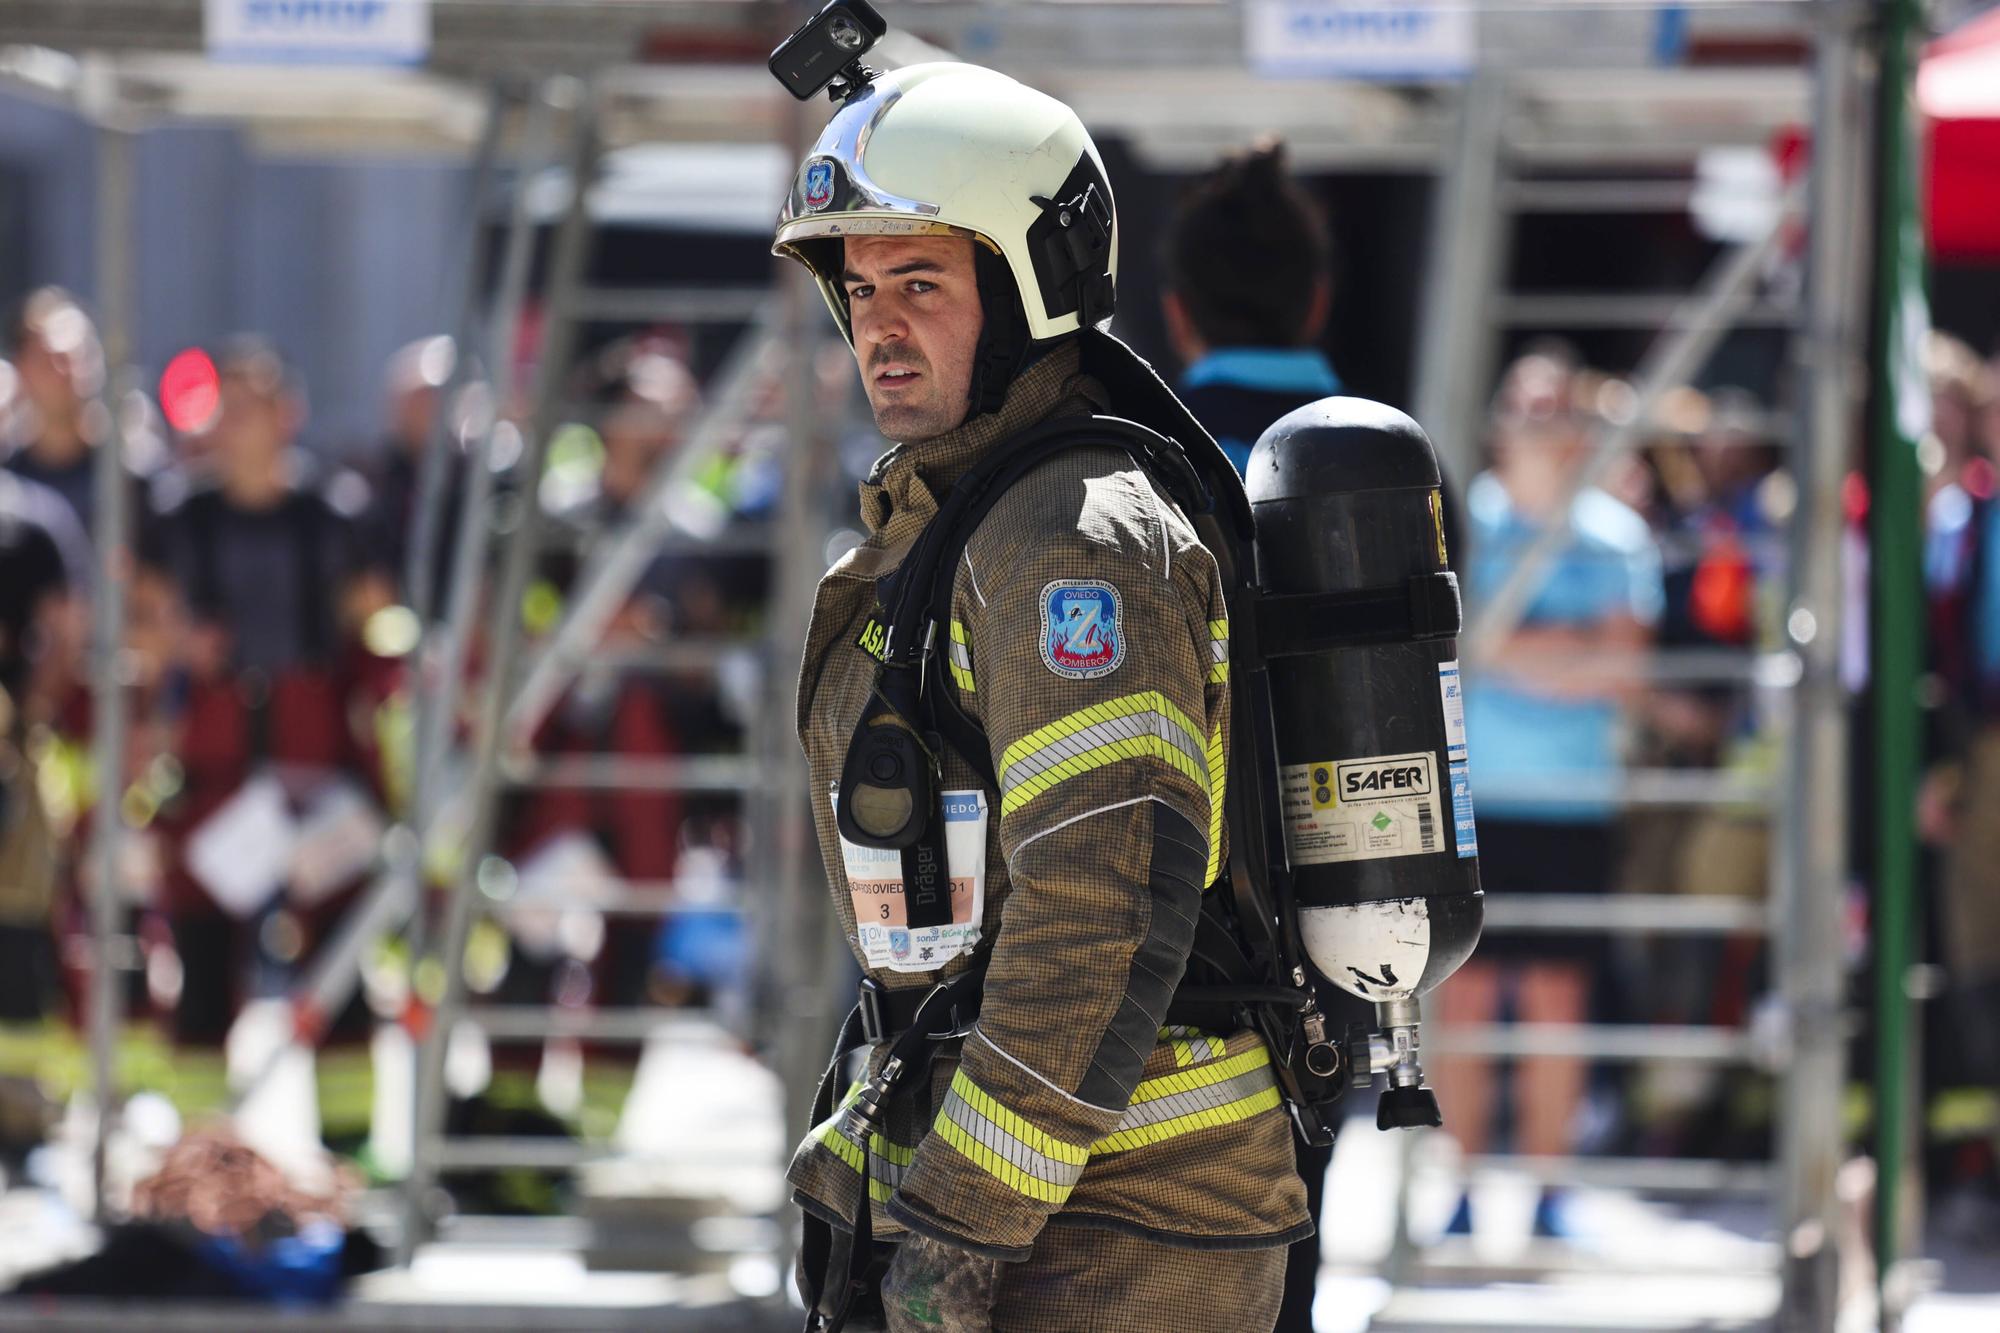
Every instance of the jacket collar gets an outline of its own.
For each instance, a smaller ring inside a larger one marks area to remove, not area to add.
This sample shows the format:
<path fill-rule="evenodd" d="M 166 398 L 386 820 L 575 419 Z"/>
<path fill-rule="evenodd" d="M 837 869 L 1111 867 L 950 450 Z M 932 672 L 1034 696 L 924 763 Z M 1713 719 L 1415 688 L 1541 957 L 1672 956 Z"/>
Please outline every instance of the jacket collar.
<path fill-rule="evenodd" d="M 996 445 L 1056 415 L 1086 415 L 1106 409 L 1108 396 L 1100 385 L 1080 372 L 1080 350 L 1075 339 L 1068 339 L 1035 362 L 1012 385 L 1000 410 L 975 417 L 949 432 L 927 440 L 895 446 L 876 461 L 860 490 L 860 511 L 872 541 L 888 545 L 917 530 L 938 510 L 940 498 L 960 476 Z"/>

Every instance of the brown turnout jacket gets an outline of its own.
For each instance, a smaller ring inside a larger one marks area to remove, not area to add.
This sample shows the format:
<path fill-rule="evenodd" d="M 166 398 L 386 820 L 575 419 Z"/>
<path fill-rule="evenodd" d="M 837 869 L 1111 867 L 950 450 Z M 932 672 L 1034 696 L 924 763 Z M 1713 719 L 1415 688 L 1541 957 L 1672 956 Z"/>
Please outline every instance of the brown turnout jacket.
<path fill-rule="evenodd" d="M 956 572 L 947 650 L 952 688 L 986 733 L 1000 789 L 986 791 L 970 766 L 948 753 L 944 777 L 952 923 L 909 928 L 896 859 L 842 845 L 834 816 L 840 767 L 875 673 L 874 580 L 902 560 L 958 474 L 989 450 L 1044 418 L 1106 410 L 1103 389 L 1078 373 L 1074 342 L 1039 361 L 1015 384 L 1004 407 L 945 436 L 886 454 L 860 494 L 868 538 L 824 576 L 816 597 L 797 700 L 817 829 L 838 918 L 864 971 L 890 988 L 927 987 L 990 954 L 982 1014 L 972 1034 L 939 1053 L 928 1088 L 900 1098 L 865 1154 L 827 1122 L 810 1131 L 790 1170 L 799 1203 L 834 1220 L 853 1213 L 866 1172 L 878 1236 L 909 1229 L 998 1258 L 1025 1258 L 1045 1223 L 1107 1227 L 1198 1248 L 1275 1247 L 1311 1233 L 1268 1050 L 1252 1032 L 1212 1033 L 1161 1026 L 1186 960 L 1202 895 L 1223 865 L 1228 703 L 1228 623 L 1215 563 L 1183 516 L 1121 450 L 1088 446 L 1063 452 L 1018 481 L 980 523 Z"/>

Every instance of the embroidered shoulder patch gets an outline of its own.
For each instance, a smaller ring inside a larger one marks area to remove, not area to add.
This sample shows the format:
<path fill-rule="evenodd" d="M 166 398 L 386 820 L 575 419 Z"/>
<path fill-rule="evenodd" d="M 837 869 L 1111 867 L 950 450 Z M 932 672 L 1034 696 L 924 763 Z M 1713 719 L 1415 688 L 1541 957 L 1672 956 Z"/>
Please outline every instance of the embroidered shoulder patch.
<path fill-rule="evenodd" d="M 1055 580 L 1044 586 L 1041 596 L 1041 657 L 1046 667 L 1057 676 L 1073 679 L 1092 679 L 1112 673 L 1123 660 L 1125 649 L 1119 593 L 1111 583 L 1099 580 Z"/>

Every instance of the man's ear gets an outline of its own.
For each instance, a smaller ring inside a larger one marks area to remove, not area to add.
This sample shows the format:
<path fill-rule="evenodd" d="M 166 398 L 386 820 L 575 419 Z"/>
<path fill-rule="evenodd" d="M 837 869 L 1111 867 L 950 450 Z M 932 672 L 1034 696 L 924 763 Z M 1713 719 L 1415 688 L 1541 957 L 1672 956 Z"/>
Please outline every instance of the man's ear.
<path fill-rule="evenodd" d="M 1170 289 L 1163 294 L 1162 305 L 1170 341 L 1176 354 L 1184 368 L 1192 365 L 1206 355 L 1209 349 L 1197 331 L 1183 299 L 1178 292 Z"/>

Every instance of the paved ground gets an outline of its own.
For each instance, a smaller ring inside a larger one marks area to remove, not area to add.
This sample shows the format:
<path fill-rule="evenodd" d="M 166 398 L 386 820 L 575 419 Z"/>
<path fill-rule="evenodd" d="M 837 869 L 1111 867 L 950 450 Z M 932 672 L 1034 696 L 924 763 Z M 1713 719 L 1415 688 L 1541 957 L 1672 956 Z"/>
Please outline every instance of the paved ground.
<path fill-rule="evenodd" d="M 116 1310 L 0 1304 L 0 1327 L 223 1330 L 272 1328 L 597 1329 L 763 1333 L 797 1326 L 784 1304 L 779 1167 L 790 1138 L 777 1120 L 775 1082 L 719 1035 L 679 1027 L 649 1043 L 617 1140 L 629 1157 L 587 1169 L 581 1218 L 455 1221 L 409 1270 L 364 1278 L 345 1311 L 281 1319 L 268 1310 Z M 1573 1243 L 1536 1242 L 1529 1231 L 1537 1190 L 1525 1177 L 1491 1173 L 1472 1182 L 1473 1235 L 1440 1238 L 1459 1189 L 1444 1140 L 1415 1151 L 1407 1206 L 1416 1281 L 1396 1290 L 1379 1275 L 1393 1254 L 1403 1143 L 1359 1121 L 1341 1140 L 1328 1190 L 1337 1207 L 1324 1230 L 1325 1273 L 1316 1318 L 1320 1333 L 1535 1329 L 1540 1333 L 1764 1328 L 1779 1296 L 1763 1207 L 1750 1202 L 1673 1203 L 1610 1190 L 1572 1189 L 1565 1202 Z M 90 1140 L 87 1108 L 75 1109 L 53 1148 L 34 1163 L 39 1182 L 0 1191 L 0 1289 L 31 1268 L 88 1251 L 95 1242 L 75 1203 L 88 1195 L 81 1146 Z M 2000 1328 L 2000 1247 L 1937 1228 L 1929 1239 L 1933 1286 L 1905 1322 L 1907 1333 L 1989 1333 Z M 300 1124 L 309 1124 L 310 1070 L 290 1068 L 256 1108 L 247 1134 L 287 1158 L 302 1153 Z M 142 1107 L 140 1134 L 121 1147 L 114 1164 L 127 1178 L 144 1170 L 149 1140 L 171 1136 L 171 1120 Z M 375 1198 L 370 1207 L 389 1218 L 391 1199 Z"/>

